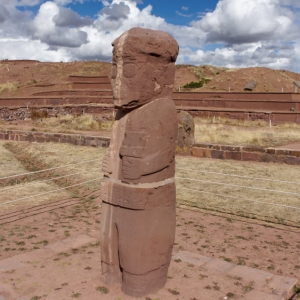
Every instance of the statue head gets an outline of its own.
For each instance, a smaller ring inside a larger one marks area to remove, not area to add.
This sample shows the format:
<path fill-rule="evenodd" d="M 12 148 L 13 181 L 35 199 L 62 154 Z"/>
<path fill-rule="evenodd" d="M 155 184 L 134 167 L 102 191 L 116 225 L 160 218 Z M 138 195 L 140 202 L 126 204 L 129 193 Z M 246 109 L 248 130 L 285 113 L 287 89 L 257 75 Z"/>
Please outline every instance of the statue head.
<path fill-rule="evenodd" d="M 143 105 L 156 99 L 172 97 L 172 93 L 175 73 L 175 63 L 179 49 L 177 42 L 171 35 L 165 32 L 140 28 L 132 28 L 124 33 L 112 43 L 113 49 L 113 55 L 111 75 L 111 82 L 115 107 L 122 109 L 132 109 Z"/>

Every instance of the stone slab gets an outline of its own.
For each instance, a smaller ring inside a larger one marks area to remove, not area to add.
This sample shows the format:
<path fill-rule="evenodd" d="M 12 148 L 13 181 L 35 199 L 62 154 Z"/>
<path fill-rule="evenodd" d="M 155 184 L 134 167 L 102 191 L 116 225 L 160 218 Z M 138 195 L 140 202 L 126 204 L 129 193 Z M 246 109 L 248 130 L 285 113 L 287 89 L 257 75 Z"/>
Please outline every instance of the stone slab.
<path fill-rule="evenodd" d="M 235 277 L 241 277 L 244 283 L 248 283 L 253 282 L 253 290 L 245 294 L 246 295 L 238 300 L 284 300 L 291 296 L 293 288 L 297 283 L 297 279 L 272 274 L 272 273 L 252 268 L 245 266 L 235 265 L 217 258 L 211 258 L 187 251 L 180 251 L 173 255 L 173 259 L 179 259 L 182 261 L 198 266 L 202 267 L 209 271 L 217 272 Z"/>
<path fill-rule="evenodd" d="M 243 278 L 244 282 L 252 282 L 255 284 L 253 285 L 255 289 L 259 289 L 266 285 L 268 281 L 270 281 L 275 275 L 271 273 L 256 269 L 245 266 L 242 266 L 238 265 L 228 271 L 227 274 L 231 276 L 235 276 Z"/>
<path fill-rule="evenodd" d="M 64 240 L 53 243 L 44 247 L 45 248 L 35 250 L 22 254 L 17 255 L 10 258 L 4 259 L 0 261 L 0 272 L 4 272 L 18 269 L 27 265 L 25 264 L 35 260 L 37 256 L 41 259 L 45 259 L 51 257 L 56 254 L 61 252 L 65 252 L 73 248 L 78 248 L 90 243 L 96 242 L 97 239 L 85 234 L 71 237 Z"/>
<path fill-rule="evenodd" d="M 23 258 L 22 257 L 22 262 L 32 262 L 36 260 L 36 257 L 39 257 L 40 260 L 49 258 L 53 256 L 53 252 L 49 249 L 41 248 L 43 249 L 39 249 L 31 251 L 27 253 L 26 252 Z"/>
<path fill-rule="evenodd" d="M 298 282 L 297 279 L 293 278 L 278 276 L 276 275 L 267 283 L 266 288 L 273 294 L 279 295 L 284 297 L 285 298 L 291 296 L 293 289 L 293 288 L 297 283 Z"/>
<path fill-rule="evenodd" d="M 212 259 L 206 263 L 204 267 L 208 270 L 211 270 L 223 273 L 226 272 L 235 267 L 235 265 L 229 262 L 219 259 Z"/>
<path fill-rule="evenodd" d="M 55 253 L 65 252 L 69 250 L 70 248 L 70 246 L 66 244 L 62 241 L 57 241 L 59 242 L 56 242 L 46 246 L 46 247 L 44 248 L 49 249 Z"/>
<path fill-rule="evenodd" d="M 12 257 L 0 261 L 0 272 L 4 272 L 13 270 L 21 268 L 22 267 L 26 265 L 19 260 L 14 257 Z"/>
<path fill-rule="evenodd" d="M 17 295 L 13 288 L 11 286 L 6 284 L 0 283 L 0 300 L 7 300 L 16 299 Z"/>
<path fill-rule="evenodd" d="M 67 245 L 71 248 L 78 248 L 90 243 L 97 241 L 97 239 L 89 236 L 90 235 L 83 234 L 82 235 L 74 236 L 75 237 L 70 237 L 62 241 L 63 243 Z"/>
<path fill-rule="evenodd" d="M 207 262 L 211 260 L 212 260 L 212 258 L 204 256 L 194 253 L 187 251 L 180 251 L 175 255 L 174 254 L 173 259 L 180 259 L 180 260 L 197 266 L 201 266 L 205 264 Z"/>
<path fill-rule="evenodd" d="M 270 293 L 265 293 L 258 290 L 253 290 L 245 294 L 245 296 L 241 298 L 238 298 L 238 300 L 286 300 L 282 296 L 269 294 Z"/>

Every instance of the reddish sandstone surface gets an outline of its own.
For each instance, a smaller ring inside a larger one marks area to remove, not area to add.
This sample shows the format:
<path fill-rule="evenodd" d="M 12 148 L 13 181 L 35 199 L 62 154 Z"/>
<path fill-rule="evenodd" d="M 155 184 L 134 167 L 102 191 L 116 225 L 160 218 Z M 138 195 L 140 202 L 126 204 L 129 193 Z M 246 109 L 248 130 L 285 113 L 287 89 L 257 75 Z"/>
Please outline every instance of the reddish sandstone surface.
<path fill-rule="evenodd" d="M 104 179 L 101 184 L 102 214 L 101 239 L 101 258 L 103 281 L 107 284 L 122 282 L 122 292 L 128 295 L 136 297 L 146 296 L 163 288 L 166 282 L 171 258 L 175 234 L 175 212 L 176 192 L 174 179 L 175 171 L 175 146 L 177 131 L 177 123 L 176 108 L 172 99 L 172 85 L 174 81 L 175 69 L 175 63 L 179 48 L 177 43 L 173 37 L 165 32 L 139 28 L 132 28 L 124 33 L 113 42 L 112 87 L 115 108 L 118 108 L 112 130 L 111 142 L 103 160 L 103 167 Z"/>

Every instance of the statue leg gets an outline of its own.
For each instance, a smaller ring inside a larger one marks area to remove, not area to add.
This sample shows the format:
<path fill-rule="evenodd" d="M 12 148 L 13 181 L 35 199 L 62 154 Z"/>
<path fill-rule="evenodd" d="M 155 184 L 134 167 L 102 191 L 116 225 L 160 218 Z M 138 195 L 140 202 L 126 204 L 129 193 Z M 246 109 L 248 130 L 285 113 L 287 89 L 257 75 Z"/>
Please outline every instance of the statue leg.
<path fill-rule="evenodd" d="M 121 275 L 118 250 L 119 249 L 118 240 L 118 232 L 116 224 L 114 220 L 115 211 L 119 208 L 112 205 L 104 202 L 102 203 L 101 226 L 101 236 L 100 240 L 101 246 L 101 256 L 102 278 L 103 282 L 109 285 L 117 284 L 121 282 Z"/>
<path fill-rule="evenodd" d="M 170 263 L 175 234 L 175 219 L 176 215 L 175 204 L 163 207 L 157 207 L 152 209 L 140 210 L 121 209 L 118 211 L 119 247 L 120 264 L 122 268 L 123 275 L 122 286 L 122 291 L 128 295 L 135 297 L 142 297 L 156 292 L 166 284 L 168 268 Z"/>
<path fill-rule="evenodd" d="M 126 294 L 135 297 L 143 297 L 147 295 L 155 293 L 166 285 L 169 263 L 165 264 L 167 265 L 162 266 L 155 270 L 153 270 L 145 274 L 138 274 L 140 275 L 131 274 L 123 270 L 122 291 Z"/>

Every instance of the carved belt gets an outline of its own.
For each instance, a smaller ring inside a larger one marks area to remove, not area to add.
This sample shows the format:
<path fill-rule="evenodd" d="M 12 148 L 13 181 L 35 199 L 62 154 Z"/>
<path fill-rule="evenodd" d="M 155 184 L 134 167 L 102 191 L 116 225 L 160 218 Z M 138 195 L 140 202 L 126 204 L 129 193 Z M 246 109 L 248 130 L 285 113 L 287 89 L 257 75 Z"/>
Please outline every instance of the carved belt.
<path fill-rule="evenodd" d="M 100 197 L 103 202 L 109 203 L 113 205 L 120 206 L 126 208 L 140 210 L 153 208 L 163 206 L 168 206 L 174 204 L 176 199 L 176 194 L 174 178 L 171 178 L 159 183 L 143 184 L 136 185 L 130 184 L 124 184 L 119 181 L 115 181 L 108 179 L 101 182 L 101 193 Z"/>

